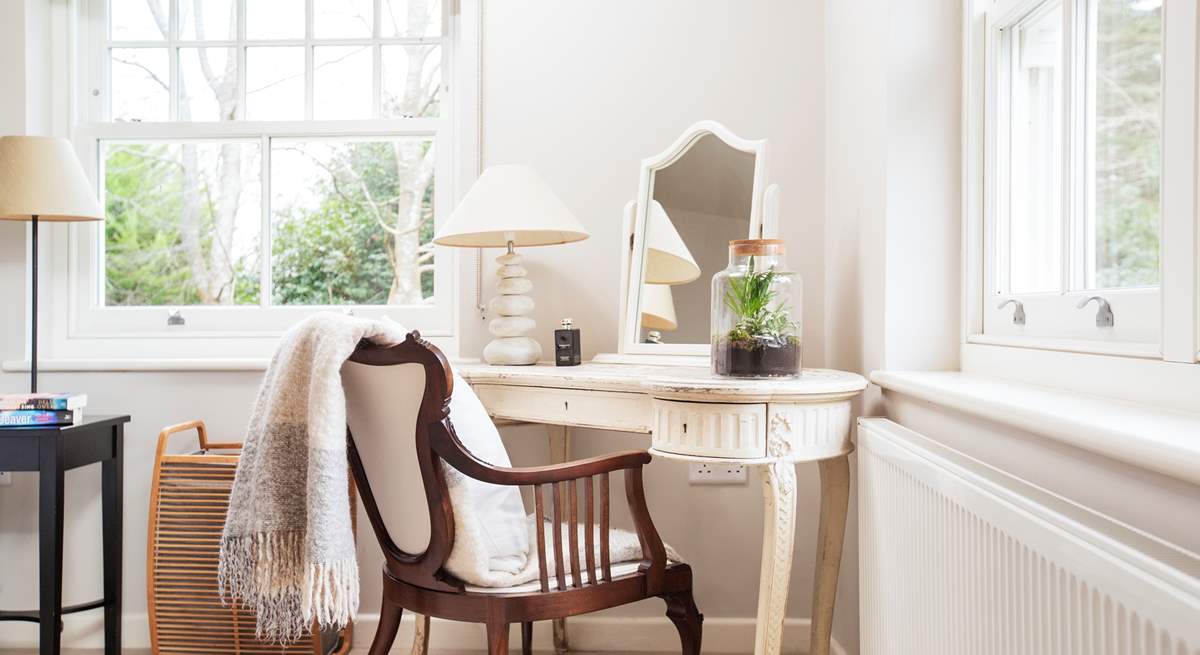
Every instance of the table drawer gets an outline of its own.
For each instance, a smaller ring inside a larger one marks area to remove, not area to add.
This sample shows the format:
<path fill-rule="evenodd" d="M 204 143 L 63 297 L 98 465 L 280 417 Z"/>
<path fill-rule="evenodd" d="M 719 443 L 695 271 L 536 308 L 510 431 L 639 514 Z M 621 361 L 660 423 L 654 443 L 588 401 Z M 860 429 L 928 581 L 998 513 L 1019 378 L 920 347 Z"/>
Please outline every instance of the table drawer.
<path fill-rule="evenodd" d="M 654 427 L 652 442 L 654 448 L 661 451 L 687 455 L 739 458 L 761 458 L 766 456 L 767 412 L 765 403 L 729 404 L 677 401 L 654 399 Z"/>
<path fill-rule="evenodd" d="M 591 427 L 621 431 L 643 433 L 650 433 L 653 411 L 650 398 L 643 394 L 510 385 L 476 384 L 471 386 L 492 418 L 581 427 Z"/>

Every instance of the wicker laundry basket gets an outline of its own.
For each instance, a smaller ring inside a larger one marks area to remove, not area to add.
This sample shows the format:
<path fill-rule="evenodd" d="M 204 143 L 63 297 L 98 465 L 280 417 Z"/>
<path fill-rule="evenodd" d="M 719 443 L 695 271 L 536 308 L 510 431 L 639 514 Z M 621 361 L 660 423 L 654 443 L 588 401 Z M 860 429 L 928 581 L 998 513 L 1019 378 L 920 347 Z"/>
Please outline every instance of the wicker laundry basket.
<path fill-rule="evenodd" d="M 194 421 L 165 428 L 159 435 L 154 467 L 150 502 L 147 555 L 147 591 L 152 650 L 156 654 L 303 655 L 345 655 L 350 649 L 352 628 L 321 634 L 285 646 L 256 639 L 256 614 L 233 600 L 224 604 L 217 592 L 217 569 L 219 545 L 241 443 L 209 443 L 203 421 Z M 196 430 L 200 450 L 187 454 L 168 454 L 164 451 L 171 436 Z"/>

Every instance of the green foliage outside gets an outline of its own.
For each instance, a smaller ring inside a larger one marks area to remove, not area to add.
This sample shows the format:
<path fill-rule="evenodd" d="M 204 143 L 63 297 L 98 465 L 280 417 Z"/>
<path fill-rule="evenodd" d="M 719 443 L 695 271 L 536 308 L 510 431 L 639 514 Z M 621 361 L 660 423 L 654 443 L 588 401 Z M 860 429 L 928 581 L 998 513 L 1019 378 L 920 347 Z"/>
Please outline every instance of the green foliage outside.
<path fill-rule="evenodd" d="M 317 186 L 315 207 L 297 208 L 274 214 L 272 255 L 273 303 L 290 305 L 387 304 L 394 273 L 390 256 L 393 236 L 381 227 L 376 212 L 385 217 L 396 214 L 399 167 L 388 142 L 350 143 L 336 150 L 332 161 L 322 162 L 328 173 Z M 202 294 L 192 272 L 191 259 L 198 254 L 185 248 L 181 219 L 187 183 L 177 153 L 184 146 L 134 145 L 109 149 L 106 165 L 106 298 L 109 305 L 179 305 L 202 304 Z M 241 256 L 225 274 L 234 292 L 223 298 L 222 303 L 257 304 L 260 299 L 258 247 L 254 256 Z M 214 246 L 213 229 L 221 191 L 198 182 L 200 232 L 199 256 L 207 258 Z M 432 219 L 420 224 L 418 239 L 424 245 L 432 240 L 434 227 Z M 422 297 L 433 296 L 433 274 L 431 270 L 421 273 Z M 426 215 L 432 211 L 433 184 L 428 185 L 422 205 Z"/>
<path fill-rule="evenodd" d="M 320 187 L 322 200 L 313 212 L 295 211 L 275 214 L 272 271 L 274 284 L 273 303 L 294 305 L 386 304 L 393 279 L 393 267 L 389 257 L 394 237 L 380 227 L 374 212 L 390 217 L 398 211 L 399 170 L 389 142 L 349 143 L 327 165 L 332 174 Z M 422 297 L 431 297 L 433 292 L 433 274 L 429 270 L 421 277 Z M 428 243 L 433 237 L 433 220 L 421 223 L 419 243 Z M 433 187 L 430 183 L 422 207 L 432 207 Z"/>
<path fill-rule="evenodd" d="M 1160 185 L 1161 181 L 1162 10 L 1143 0 L 1102 0 L 1098 3 L 1096 119 L 1096 280 L 1098 287 L 1123 287 L 1159 284 Z"/>
<path fill-rule="evenodd" d="M 116 306 L 159 305 L 186 305 L 201 303 L 201 292 L 193 277 L 190 258 L 180 226 L 186 182 L 180 162 L 180 146 L 155 144 L 109 146 L 105 163 L 106 206 L 105 239 L 106 303 Z M 215 192 L 199 182 L 199 253 L 207 258 L 214 245 Z M 229 286 L 238 278 L 252 277 L 258 261 L 241 259 L 227 276 Z M 257 280 L 251 287 L 239 282 L 232 295 L 238 304 L 257 303 Z"/>

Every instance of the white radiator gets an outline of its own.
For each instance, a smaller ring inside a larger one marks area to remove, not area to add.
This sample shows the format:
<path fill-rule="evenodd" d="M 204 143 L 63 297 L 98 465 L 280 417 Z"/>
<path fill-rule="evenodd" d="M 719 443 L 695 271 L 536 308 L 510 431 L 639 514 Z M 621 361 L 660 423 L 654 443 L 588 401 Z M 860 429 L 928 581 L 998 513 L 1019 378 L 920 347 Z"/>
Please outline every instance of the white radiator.
<path fill-rule="evenodd" d="M 863 655 L 1068 655 L 1200 655 L 1200 558 L 996 470 L 885 419 L 861 419 L 858 435 L 861 642 Z M 1179 519 L 1200 522 L 1200 515 Z"/>

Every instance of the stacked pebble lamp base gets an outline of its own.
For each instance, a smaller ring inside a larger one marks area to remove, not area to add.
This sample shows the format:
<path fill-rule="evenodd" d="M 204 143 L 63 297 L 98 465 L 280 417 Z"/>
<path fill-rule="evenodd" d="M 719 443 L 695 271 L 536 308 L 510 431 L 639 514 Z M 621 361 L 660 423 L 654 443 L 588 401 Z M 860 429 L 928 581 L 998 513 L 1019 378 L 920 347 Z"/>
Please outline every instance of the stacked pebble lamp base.
<path fill-rule="evenodd" d="M 495 259 L 499 265 L 497 288 L 499 295 L 490 300 L 489 309 L 498 316 L 489 323 L 489 330 L 495 338 L 484 348 L 483 358 L 489 365 L 533 365 L 541 358 L 542 350 L 538 341 L 528 336 L 535 328 L 535 320 L 527 315 L 534 309 L 534 300 L 528 295 L 533 286 L 522 263 L 523 257 L 510 250 Z"/>

